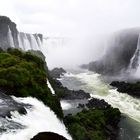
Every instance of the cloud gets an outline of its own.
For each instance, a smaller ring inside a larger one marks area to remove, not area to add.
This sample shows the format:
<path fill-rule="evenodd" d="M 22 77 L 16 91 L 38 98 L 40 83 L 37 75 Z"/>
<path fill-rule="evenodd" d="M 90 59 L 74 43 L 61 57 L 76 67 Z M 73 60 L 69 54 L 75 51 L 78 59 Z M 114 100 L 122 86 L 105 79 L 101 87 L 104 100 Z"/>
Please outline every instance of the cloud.
<path fill-rule="evenodd" d="M 140 10 L 139 6 L 140 2 L 139 0 L 104 0 L 106 1 L 100 0 L 7 0 L 0 3 L 4 6 L 0 9 L 1 14 L 7 15 L 11 17 L 16 22 L 20 23 L 18 28 L 24 31 L 33 32 L 35 27 L 37 27 L 37 30 L 43 33 L 54 34 L 62 35 L 63 36 L 68 35 L 72 35 L 72 30 L 76 34 L 87 33 L 92 32 L 96 33 L 100 33 L 117 30 L 123 28 L 138 26 L 140 25 L 140 20 L 139 16 Z M 44 30 L 41 29 L 44 28 Z"/>
<path fill-rule="evenodd" d="M 0 13 L 9 16 L 12 20 L 16 22 L 18 26 L 17 26 L 20 31 L 28 32 L 33 33 L 35 32 L 42 33 L 46 36 L 72 37 L 74 36 L 78 37 L 78 43 L 74 43 L 65 47 L 69 49 L 63 48 L 59 49 L 58 47 L 55 52 L 55 57 L 54 54 L 54 49 L 52 52 L 49 59 L 51 63 L 54 59 L 54 64 L 63 64 L 62 60 L 68 60 L 64 62 L 67 65 L 75 64 L 79 64 L 81 59 L 81 63 L 92 60 L 100 56 L 103 51 L 104 46 L 102 42 L 103 42 L 104 38 L 109 34 L 118 30 L 134 27 L 140 27 L 140 7 L 139 9 L 140 1 L 138 0 L 5 0 L 1 2 Z"/>

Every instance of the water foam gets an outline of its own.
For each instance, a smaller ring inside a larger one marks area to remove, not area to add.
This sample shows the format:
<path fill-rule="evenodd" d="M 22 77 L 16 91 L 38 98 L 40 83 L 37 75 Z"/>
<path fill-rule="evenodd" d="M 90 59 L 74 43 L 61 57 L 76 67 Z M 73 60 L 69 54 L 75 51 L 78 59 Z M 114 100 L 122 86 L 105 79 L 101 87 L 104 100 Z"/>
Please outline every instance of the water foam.
<path fill-rule="evenodd" d="M 80 81 L 81 82 L 82 82 L 81 86 L 79 86 L 79 89 L 87 90 L 85 91 L 91 93 L 91 96 L 99 99 L 103 99 L 113 106 L 114 107 L 119 108 L 121 112 L 127 115 L 138 122 L 140 122 L 140 99 L 136 98 L 133 97 L 127 94 L 121 93 L 116 90 L 118 89 L 113 88 L 107 83 L 106 83 L 102 80 L 100 75 L 92 72 L 84 72 L 86 73 L 74 74 L 69 74 L 71 75 L 66 74 L 65 76 L 71 78 L 69 77 L 74 77 Z M 76 87 L 75 87 L 76 89 L 78 88 Z M 65 84 L 64 86 L 66 86 Z"/>
<path fill-rule="evenodd" d="M 40 101 L 35 98 L 30 97 L 24 98 L 16 98 L 14 97 L 15 100 L 19 102 L 30 104 L 34 107 L 31 109 L 27 109 L 27 114 L 22 116 L 20 115 L 16 112 L 13 113 L 11 120 L 13 121 L 21 124 L 27 126 L 25 129 L 19 130 L 14 133 L 4 133 L 0 136 L 0 140 L 28 140 L 38 133 L 41 132 L 47 131 L 48 132 L 54 132 L 59 134 L 65 137 L 69 140 L 73 140 L 72 139 L 68 133 L 64 125 L 56 116 L 53 111 L 52 111 Z"/>

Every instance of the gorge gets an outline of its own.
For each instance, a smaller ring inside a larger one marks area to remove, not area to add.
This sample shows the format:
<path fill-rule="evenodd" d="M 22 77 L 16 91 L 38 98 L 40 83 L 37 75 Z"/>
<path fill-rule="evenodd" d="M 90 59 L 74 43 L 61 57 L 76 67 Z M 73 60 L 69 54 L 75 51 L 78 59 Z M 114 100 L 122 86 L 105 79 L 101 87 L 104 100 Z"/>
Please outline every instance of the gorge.
<path fill-rule="evenodd" d="M 16 24 L 11 21 L 8 17 L 1 16 L 0 21 L 0 85 L 2 93 L 1 94 L 0 106 L 2 111 L 1 119 L 2 125 L 1 124 L 0 140 L 11 140 L 9 139 L 17 140 L 30 140 L 37 134 L 40 132 L 51 132 L 56 133 L 57 137 L 60 136 L 60 139 L 89 140 L 104 140 L 108 139 L 113 140 L 117 139 L 122 140 L 127 140 L 131 139 L 138 140 L 140 136 L 140 122 L 139 99 L 118 92 L 112 87 L 109 84 L 104 77 L 106 75 L 118 75 L 125 72 L 130 74 L 130 69 L 138 69 L 139 61 L 139 32 L 137 29 L 133 30 L 123 31 L 120 37 L 110 44 L 112 45 L 106 54 L 102 59 L 82 66 L 95 72 L 90 72 L 86 70 L 62 70 L 63 75 L 54 69 L 57 74 L 52 76 L 50 71 L 48 70 L 46 58 L 49 53 L 45 51 L 51 46 L 43 46 L 43 35 L 39 34 L 31 34 L 20 32 L 16 29 Z M 87 106 L 83 107 L 83 99 L 86 99 L 86 104 L 91 97 L 93 98 L 93 103 L 90 110 Z M 77 110 L 77 108 L 81 102 L 81 108 Z M 122 119 L 120 115 L 120 110 L 122 114 Z M 67 114 L 72 113 L 72 115 L 66 115 Z M 98 107 L 103 105 L 103 108 Z M 71 96 L 72 93 L 75 96 Z M 78 110 L 79 113 L 75 112 Z M 7 109 L 5 106 L 6 103 Z"/>

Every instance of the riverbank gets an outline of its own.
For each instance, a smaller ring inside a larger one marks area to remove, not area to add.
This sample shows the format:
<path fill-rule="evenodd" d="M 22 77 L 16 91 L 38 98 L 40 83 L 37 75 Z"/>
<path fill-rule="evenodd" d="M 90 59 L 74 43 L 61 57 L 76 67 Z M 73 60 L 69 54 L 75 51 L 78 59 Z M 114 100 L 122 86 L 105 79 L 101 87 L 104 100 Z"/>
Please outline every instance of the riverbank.
<path fill-rule="evenodd" d="M 61 100 L 62 100 L 74 102 L 75 100 L 78 104 L 71 110 L 67 111 L 72 114 L 66 115 L 64 110 L 65 118 L 64 117 L 64 122 L 67 127 L 69 132 L 73 138 L 75 140 L 95 140 L 93 139 L 100 140 L 106 140 L 108 139 L 113 140 L 117 140 L 119 129 L 118 124 L 120 120 L 121 116 L 121 114 L 119 110 L 115 108 L 112 108 L 108 103 L 103 100 L 95 99 L 96 98 L 91 98 L 90 94 L 85 92 L 84 90 L 71 90 L 63 86 L 57 79 L 57 77 L 54 77 L 51 81 L 51 83 L 57 95 L 57 91 Z M 62 77 L 60 76 L 61 74 L 54 74 L 59 76 L 58 77 L 58 78 Z M 60 92 L 59 90 L 61 87 L 61 95 L 60 97 Z M 63 91 L 67 91 L 68 92 L 63 92 Z"/>
<path fill-rule="evenodd" d="M 72 90 L 77 90 L 81 89 L 86 91 L 86 92 L 90 93 L 90 96 L 95 98 L 102 99 L 103 99 L 109 104 L 115 108 L 119 108 L 123 116 L 120 121 L 119 125 L 120 129 L 119 132 L 119 136 L 118 140 L 130 140 L 134 139 L 135 140 L 139 140 L 140 132 L 140 117 L 139 119 L 140 113 L 139 108 L 140 102 L 139 98 L 134 98 L 134 97 L 127 94 L 122 93 L 117 91 L 115 87 L 114 89 L 110 84 L 109 82 L 104 81 L 104 77 L 96 73 L 87 71 L 75 72 L 70 72 L 70 71 L 62 77 L 61 78 L 60 80 L 62 84 Z M 66 101 L 63 103 L 67 103 L 65 107 L 67 110 L 64 111 L 68 113 L 68 112 L 69 107 L 70 108 L 71 106 L 73 111 L 73 106 L 75 105 L 79 106 L 77 104 L 69 101 L 67 102 Z"/>

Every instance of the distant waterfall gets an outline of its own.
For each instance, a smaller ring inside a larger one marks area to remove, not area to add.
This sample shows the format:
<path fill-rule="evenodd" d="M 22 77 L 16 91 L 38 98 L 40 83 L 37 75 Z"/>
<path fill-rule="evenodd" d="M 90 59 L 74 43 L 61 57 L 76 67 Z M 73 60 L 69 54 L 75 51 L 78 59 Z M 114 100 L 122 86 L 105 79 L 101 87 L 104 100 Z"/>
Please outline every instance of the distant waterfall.
<path fill-rule="evenodd" d="M 9 26 L 8 27 L 8 42 L 9 40 L 10 47 L 15 48 L 14 42 L 11 30 Z"/>
<path fill-rule="evenodd" d="M 137 47 L 133 56 L 130 61 L 129 70 L 133 71 L 137 71 L 138 67 L 139 67 L 140 59 L 140 33 L 138 37 Z"/>
<path fill-rule="evenodd" d="M 40 50 L 39 45 L 34 35 L 30 35 L 31 39 L 31 45 L 33 50 Z"/>
<path fill-rule="evenodd" d="M 9 48 L 10 47 L 15 48 L 19 48 L 26 51 L 29 50 L 40 50 L 41 52 L 42 48 L 42 42 L 40 36 L 37 34 L 32 34 L 20 32 L 17 32 L 17 39 L 14 35 L 13 37 L 13 32 L 11 30 L 9 26 L 8 27 L 8 32 L 7 34 L 6 41 L 3 40 L 5 39 L 2 40 L 4 43 L 1 44 L 4 45 L 5 49 Z M 14 43 L 17 42 L 17 44 Z"/>
<path fill-rule="evenodd" d="M 36 44 L 38 49 L 41 49 L 42 43 L 41 39 L 40 38 L 37 34 L 34 34 L 33 36 L 35 40 L 36 38 Z"/>
<path fill-rule="evenodd" d="M 18 36 L 19 48 L 20 48 L 24 50 L 32 50 L 30 49 L 35 50 L 41 50 L 41 46 L 42 44 L 41 40 L 37 34 L 29 34 L 20 32 L 19 34 L 18 32 Z"/>

